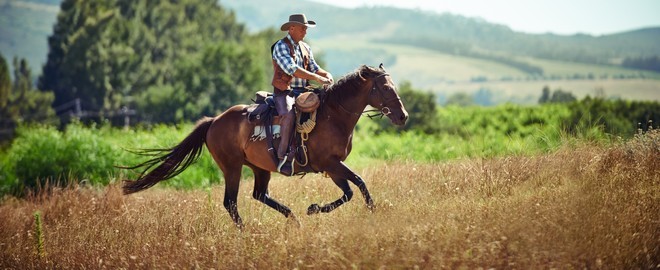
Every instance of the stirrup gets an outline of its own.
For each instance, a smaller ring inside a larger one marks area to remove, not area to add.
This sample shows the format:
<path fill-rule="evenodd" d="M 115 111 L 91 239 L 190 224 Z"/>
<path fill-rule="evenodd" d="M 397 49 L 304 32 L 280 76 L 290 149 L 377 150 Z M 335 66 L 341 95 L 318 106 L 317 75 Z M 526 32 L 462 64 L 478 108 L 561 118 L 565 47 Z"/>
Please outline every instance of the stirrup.
<path fill-rule="evenodd" d="M 278 166 L 277 167 L 277 172 L 280 173 L 281 173 L 281 168 L 286 164 L 287 160 L 287 158 L 283 158 L 280 162 Z M 293 176 L 294 174 L 294 168 L 295 156 L 291 161 L 290 165 L 291 171 L 290 175 L 288 176 Z"/>
<path fill-rule="evenodd" d="M 284 159 L 283 157 L 277 167 L 277 172 L 281 172 L 281 168 L 284 166 L 287 159 L 286 156 Z"/>

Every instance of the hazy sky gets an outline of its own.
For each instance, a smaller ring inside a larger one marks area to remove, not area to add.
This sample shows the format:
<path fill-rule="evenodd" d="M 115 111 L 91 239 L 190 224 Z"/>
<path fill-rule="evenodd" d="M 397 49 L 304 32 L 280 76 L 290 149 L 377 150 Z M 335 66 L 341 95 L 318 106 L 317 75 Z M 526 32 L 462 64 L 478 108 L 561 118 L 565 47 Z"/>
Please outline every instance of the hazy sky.
<path fill-rule="evenodd" d="M 479 17 L 489 22 L 506 25 L 517 31 L 532 33 L 541 33 L 552 32 L 558 34 L 566 34 L 585 33 L 595 35 L 608 34 L 651 26 L 660 26 L 660 0 L 456 0 L 452 1 L 442 0 L 312 0 L 318 2 L 345 7 L 370 6 L 393 6 L 433 11 L 440 13 L 448 12 L 469 17 Z"/>

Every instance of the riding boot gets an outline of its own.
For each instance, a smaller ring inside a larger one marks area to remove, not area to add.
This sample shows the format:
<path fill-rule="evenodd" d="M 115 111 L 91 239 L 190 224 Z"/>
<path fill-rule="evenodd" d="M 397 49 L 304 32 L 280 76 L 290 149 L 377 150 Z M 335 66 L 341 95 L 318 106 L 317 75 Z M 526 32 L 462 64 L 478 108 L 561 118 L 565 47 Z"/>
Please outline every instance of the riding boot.
<path fill-rule="evenodd" d="M 280 161 L 278 165 L 278 172 L 287 175 L 292 175 L 292 161 L 287 161 L 287 152 L 293 131 L 294 117 L 294 112 L 290 112 L 280 117 L 280 141 L 277 154 Z"/>

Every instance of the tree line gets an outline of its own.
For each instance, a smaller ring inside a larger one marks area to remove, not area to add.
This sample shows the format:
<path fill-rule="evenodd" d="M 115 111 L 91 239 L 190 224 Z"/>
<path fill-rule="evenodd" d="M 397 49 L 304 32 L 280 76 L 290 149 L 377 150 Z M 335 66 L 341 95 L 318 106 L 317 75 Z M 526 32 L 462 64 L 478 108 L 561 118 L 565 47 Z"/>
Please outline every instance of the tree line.
<path fill-rule="evenodd" d="M 214 115 L 234 104 L 248 102 L 254 91 L 269 89 L 270 57 L 269 45 L 283 35 L 272 28 L 252 35 L 248 33 L 245 26 L 237 21 L 234 13 L 225 9 L 213 0 L 176 0 L 160 1 L 138 0 L 107 0 L 99 1 L 63 0 L 52 34 L 48 37 L 49 51 L 47 60 L 37 81 L 37 90 L 33 86 L 32 72 L 24 60 L 16 59 L 13 83 L 4 57 L 0 74 L 0 100 L 2 120 L 0 129 L 12 131 L 19 122 L 40 121 L 52 121 L 57 113 L 60 121 L 66 123 L 72 112 L 93 111 L 98 119 L 108 118 L 130 108 L 141 121 L 161 123 L 175 123 L 195 120 L 203 115 Z M 410 125 L 405 129 L 418 129 L 428 134 L 437 130 L 437 97 L 414 89 L 410 83 L 403 83 L 399 89 L 411 115 Z M 540 103 L 575 100 L 562 92 L 550 93 L 548 88 Z M 456 96 L 449 101 L 454 104 L 471 104 L 470 96 Z M 532 73 L 543 73 L 531 67 L 522 67 Z"/>
<path fill-rule="evenodd" d="M 628 68 L 632 68 L 648 70 L 660 72 L 660 57 L 656 56 L 652 56 L 648 57 L 626 57 L 623 61 L 621 65 Z"/>
<path fill-rule="evenodd" d="M 64 0 L 53 33 L 48 39 L 50 50 L 37 86 L 43 91 L 53 91 L 55 98 L 53 106 L 57 107 L 78 98 L 91 110 L 112 112 L 126 106 L 136 109 L 145 120 L 157 122 L 174 122 L 190 120 L 205 114 L 212 115 L 237 102 L 246 101 L 249 94 L 265 84 L 266 72 L 267 50 L 273 31 L 249 35 L 244 26 L 236 21 L 234 14 L 218 5 L 215 0 L 182 0 L 178 1 L 118 0 L 92 1 Z"/>
<path fill-rule="evenodd" d="M 494 106 L 487 108 L 488 104 L 482 103 L 490 100 L 492 92 L 483 89 L 472 95 L 462 92 L 456 93 L 448 97 L 441 108 L 437 103 L 438 98 L 434 94 L 414 89 L 410 82 L 405 81 L 399 85 L 398 91 L 410 115 L 408 123 L 402 128 L 392 126 L 386 118 L 378 122 L 379 131 L 392 132 L 412 131 L 433 135 L 460 133 L 470 129 L 470 133 L 478 133 L 482 129 L 497 129 L 503 126 L 514 126 L 514 128 L 506 128 L 507 134 L 520 132 L 529 128 L 521 128 L 535 123 L 548 124 L 553 121 L 560 124 L 556 127 L 565 133 L 574 135 L 592 128 L 596 129 L 603 133 L 625 138 L 630 138 L 641 130 L 646 131 L 657 127 L 660 120 L 660 102 L 654 101 L 633 101 L 617 99 L 608 99 L 602 89 L 597 89 L 595 97 L 587 96 L 582 99 L 577 99 L 570 91 L 559 89 L 551 90 L 549 86 L 543 86 L 538 103 L 541 108 L 535 109 L 522 106 L 517 107 L 510 104 Z M 547 110 L 542 107 L 557 108 L 558 106 L 567 109 L 566 115 L 558 115 L 551 109 Z M 467 116 L 466 111 L 477 111 L 481 121 Z M 458 111 L 458 114 L 446 113 L 450 111 Z M 478 121 L 482 124 L 470 128 Z M 528 115 L 532 110 L 536 116 Z"/>
<path fill-rule="evenodd" d="M 14 67 L 13 74 L 13 82 L 10 73 L 8 63 L 4 57 L 0 52 L 0 142 L 6 141 L 14 136 L 14 131 L 18 124 L 22 122 L 32 122 L 53 123 L 55 120 L 55 113 L 51 105 L 54 99 L 53 93 L 48 91 L 44 92 L 38 90 L 33 87 L 33 78 L 31 69 L 25 59 L 14 58 L 12 62 Z"/>
<path fill-rule="evenodd" d="M 34 78 L 31 70 L 24 59 L 15 59 L 12 63 L 16 69 L 12 83 L 6 59 L 2 58 L 0 106 L 2 141 L 12 136 L 14 129 L 19 122 L 52 122 L 54 118 L 64 125 L 71 121 L 71 115 L 92 117 L 94 121 L 111 118 L 129 111 L 142 122 L 161 123 L 175 123 L 194 120 L 203 115 L 214 115 L 237 103 L 247 103 L 253 92 L 268 89 L 271 69 L 270 45 L 284 34 L 271 29 L 252 34 L 248 33 L 245 26 L 237 21 L 233 12 L 225 9 L 214 0 L 173 0 L 161 1 L 139 0 L 105 0 L 99 1 L 63 0 L 52 33 L 48 38 L 49 51 L 39 77 Z"/>

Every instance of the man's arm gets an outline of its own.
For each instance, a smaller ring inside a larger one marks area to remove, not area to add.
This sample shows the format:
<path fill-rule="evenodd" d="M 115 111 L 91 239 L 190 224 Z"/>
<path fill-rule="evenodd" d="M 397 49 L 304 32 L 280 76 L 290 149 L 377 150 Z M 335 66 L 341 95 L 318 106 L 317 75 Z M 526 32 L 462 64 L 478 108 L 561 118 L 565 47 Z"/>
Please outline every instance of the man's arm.
<path fill-rule="evenodd" d="M 328 79 L 330 81 L 329 85 L 330 84 L 334 83 L 334 80 L 332 74 L 325 70 L 319 67 L 319 68 L 316 73 L 317 74 L 323 77 Z"/>
<path fill-rule="evenodd" d="M 301 46 L 303 46 L 307 51 L 309 55 L 309 61 L 310 69 L 312 73 L 320 76 L 328 80 L 324 81 L 314 80 L 324 84 L 331 84 L 335 81 L 334 80 L 331 74 L 325 70 L 320 67 L 316 62 L 314 58 L 314 55 L 311 48 L 307 43 L 301 42 Z M 302 78 L 305 79 L 307 78 Z"/>
<path fill-rule="evenodd" d="M 332 77 L 328 72 L 319 68 L 316 73 L 312 73 L 297 65 L 293 60 L 288 51 L 287 45 L 280 41 L 275 44 L 273 52 L 273 58 L 283 71 L 289 75 L 307 80 L 311 80 L 316 81 L 322 84 L 330 84 L 333 82 Z"/>
<path fill-rule="evenodd" d="M 304 79 L 316 81 L 322 84 L 331 84 L 333 81 L 332 76 L 327 71 L 320 69 L 315 73 L 312 73 L 302 68 L 297 68 L 295 72 L 294 71 L 293 76 Z"/>

